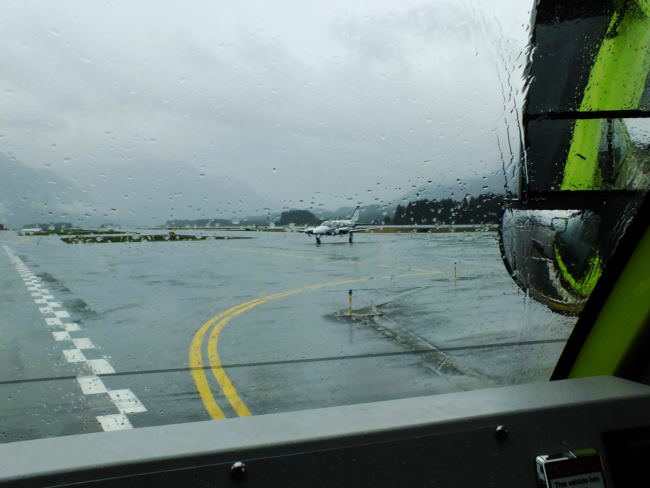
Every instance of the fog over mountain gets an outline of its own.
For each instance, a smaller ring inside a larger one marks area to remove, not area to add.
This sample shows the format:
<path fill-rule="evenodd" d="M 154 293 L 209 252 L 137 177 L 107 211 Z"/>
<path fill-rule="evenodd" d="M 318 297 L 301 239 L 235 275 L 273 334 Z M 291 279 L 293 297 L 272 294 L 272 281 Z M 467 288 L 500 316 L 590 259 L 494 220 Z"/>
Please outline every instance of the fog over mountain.
<path fill-rule="evenodd" d="M 235 178 L 224 175 L 220 176 L 196 169 L 190 165 L 180 162 L 167 165 L 144 162 L 134 162 L 129 164 L 122 164 L 111 167 L 109 171 L 103 171 L 88 188 L 95 201 L 101 202 L 103 208 L 114 215 L 113 220 L 127 221 L 144 225 L 159 225 L 163 221 L 174 218 L 240 218 L 247 215 L 263 214 L 278 208 L 280 204 L 278 200 L 272 197 L 255 192 L 245 183 Z M 78 176 L 79 181 L 85 181 L 87 176 L 82 173 Z M 99 171 L 89 167 L 88 172 Z"/>
<path fill-rule="evenodd" d="M 242 182 L 230 177 L 212 175 L 198 171 L 190 165 L 176 164 L 171 168 L 160 168 L 150 164 L 135 163 L 118 165 L 103 173 L 91 185 L 83 186 L 86 176 L 82 172 L 72 181 L 67 180 L 48 169 L 36 169 L 0 152 L 0 223 L 16 227 L 38 222 L 68 222 L 82 226 L 95 226 L 112 223 L 128 226 L 157 226 L 167 221 L 178 219 L 226 219 L 238 221 L 254 215 L 259 222 L 274 221 L 284 207 L 278 196 L 259 194 Z M 396 198 L 377 204 L 370 199 L 357 202 L 362 205 L 361 221 L 368 222 L 393 215 L 396 207 L 412 201 L 449 198 L 460 200 L 469 195 L 504 192 L 504 175 L 499 171 L 489 176 L 457 181 L 454 186 L 426 181 Z M 291 207 L 308 209 L 320 218 L 348 218 L 354 209 L 353 205 L 329 209 L 321 205 L 304 204 Z M 98 169 L 90 166 L 84 171 L 96 173 Z"/>
<path fill-rule="evenodd" d="M 487 193 L 498 194 L 502 194 L 506 193 L 506 176 L 501 170 L 497 170 L 480 177 L 457 179 L 455 183 L 451 184 L 445 183 L 436 183 L 433 179 L 425 181 L 400 197 L 392 204 L 401 204 L 403 205 L 416 200 L 438 200 L 448 198 L 455 200 L 461 200 L 469 196 L 474 196 Z"/>
<path fill-rule="evenodd" d="M 49 169 L 36 169 L 28 166 L 5 154 L 0 153 L 0 223 L 16 227 L 38 222 L 67 221 L 81 223 L 86 220 L 85 214 L 93 209 L 91 200 L 84 192 Z"/>
<path fill-rule="evenodd" d="M 248 215 L 268 213 L 279 207 L 278 201 L 255 192 L 242 182 L 232 178 L 209 175 L 197 171 L 189 165 L 175 164 L 172 170 L 163 171 L 151 164 L 125 164 L 113 167 L 93 183 L 84 187 L 82 182 L 86 180 L 81 172 L 74 181 L 67 180 L 48 169 L 36 169 L 4 154 L 0 154 L 0 223 L 16 227 L 38 222 L 57 222 L 66 221 L 83 226 L 94 226 L 109 222 L 125 225 L 155 226 L 170 218 L 207 218 L 214 217 L 239 218 Z M 90 166 L 86 171 L 98 171 Z"/>

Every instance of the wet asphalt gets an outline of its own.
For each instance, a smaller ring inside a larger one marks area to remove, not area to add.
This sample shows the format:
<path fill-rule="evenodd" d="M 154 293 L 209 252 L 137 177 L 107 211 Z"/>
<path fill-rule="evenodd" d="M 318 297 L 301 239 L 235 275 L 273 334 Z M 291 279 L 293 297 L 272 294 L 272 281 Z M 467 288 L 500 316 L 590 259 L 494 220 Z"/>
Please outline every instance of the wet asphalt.
<path fill-rule="evenodd" d="M 0 249 L 0 282 L 2 311 L 0 324 L 0 442 L 101 431 L 100 417 L 124 413 L 132 427 L 199 421 L 216 416 L 206 403 L 206 393 L 225 417 L 276 412 L 375 401 L 542 380 L 549 375 L 575 319 L 555 314 L 527 298 L 514 284 L 501 263 L 495 233 L 397 234 L 357 234 L 353 244 L 331 238 L 318 247 L 308 237 L 296 233 L 230 232 L 217 235 L 244 235 L 253 239 L 89 244 L 65 244 L 57 236 L 31 237 L 2 232 L 0 240 L 38 278 L 38 282 L 70 317 L 63 321 L 79 327 L 61 339 L 62 326 L 47 326 L 44 315 L 6 251 Z M 83 393 L 77 377 L 98 377 L 108 391 L 130 391 L 140 404 L 118 404 L 105 393 Z M 63 351 L 75 349 L 83 337 L 94 347 L 81 350 L 86 360 L 104 359 L 115 372 L 93 372 L 86 362 L 70 362 Z M 197 384 L 197 370 L 202 371 L 206 384 Z M 219 346 L 210 350 L 211 333 Z M 349 315 L 349 289 L 353 306 Z"/>

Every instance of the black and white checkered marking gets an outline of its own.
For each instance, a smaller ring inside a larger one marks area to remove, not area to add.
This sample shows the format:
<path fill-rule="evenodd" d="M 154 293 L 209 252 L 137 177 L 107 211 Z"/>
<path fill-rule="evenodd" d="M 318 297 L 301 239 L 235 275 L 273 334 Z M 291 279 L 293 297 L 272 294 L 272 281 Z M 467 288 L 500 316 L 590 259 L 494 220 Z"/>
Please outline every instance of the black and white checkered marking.
<path fill-rule="evenodd" d="M 46 327 L 51 330 L 54 340 L 69 342 L 73 347 L 62 351 L 66 362 L 78 364 L 84 372 L 77 377 L 77 381 L 84 395 L 93 395 L 100 394 L 107 395 L 120 413 L 97 416 L 96 418 L 104 431 L 133 429 L 127 414 L 143 413 L 147 410 L 130 389 L 111 390 L 107 389 L 99 375 L 107 375 L 114 374 L 115 370 L 106 359 L 87 359 L 83 351 L 96 348 L 90 338 L 71 336 L 70 332 L 81 332 L 81 328 L 77 323 L 71 322 L 71 316 L 43 284 L 41 279 L 29 269 L 27 265 L 6 245 L 3 247 L 22 279 L 34 302 L 43 316 Z"/>

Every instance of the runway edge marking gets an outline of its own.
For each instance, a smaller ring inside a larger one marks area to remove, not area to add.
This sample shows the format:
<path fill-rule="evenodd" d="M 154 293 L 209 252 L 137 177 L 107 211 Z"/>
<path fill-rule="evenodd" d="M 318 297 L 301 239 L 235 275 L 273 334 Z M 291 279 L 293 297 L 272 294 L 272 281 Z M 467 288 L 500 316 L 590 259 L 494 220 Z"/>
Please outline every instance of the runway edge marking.
<path fill-rule="evenodd" d="M 75 348 L 63 350 L 63 355 L 67 362 L 71 363 L 80 364 L 90 370 L 93 375 L 105 375 L 114 374 L 115 370 L 106 359 L 87 359 L 83 353 L 82 349 L 95 349 L 94 345 L 89 338 L 79 337 L 71 337 L 69 332 L 77 332 L 82 330 L 77 323 L 63 321 L 71 318 L 69 312 L 63 308 L 61 303 L 55 301 L 49 290 L 43 287 L 42 280 L 7 246 L 3 244 L 3 248 L 14 265 L 19 275 L 22 279 L 36 306 L 45 305 L 38 307 L 40 313 L 45 316 L 44 321 L 48 329 L 56 327 L 64 330 L 51 331 L 55 341 L 70 341 Z M 84 395 L 106 394 L 109 399 L 120 413 L 96 416 L 96 420 L 104 431 L 124 430 L 134 428 L 126 414 L 141 413 L 147 410 L 131 390 L 108 390 L 98 376 L 88 376 L 87 373 L 77 376 L 77 382 Z"/>

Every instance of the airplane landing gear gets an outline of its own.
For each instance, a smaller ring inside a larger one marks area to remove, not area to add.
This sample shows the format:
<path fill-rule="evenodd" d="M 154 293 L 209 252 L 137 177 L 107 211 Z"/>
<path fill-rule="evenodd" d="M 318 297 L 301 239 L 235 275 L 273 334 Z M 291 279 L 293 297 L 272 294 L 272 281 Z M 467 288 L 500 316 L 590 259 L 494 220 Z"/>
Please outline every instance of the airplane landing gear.
<path fill-rule="evenodd" d="M 316 237 L 316 244 L 319 245 L 321 244 L 321 240 L 320 237 Z"/>
<path fill-rule="evenodd" d="M 349 243 L 352 244 L 353 242 L 353 234 L 351 231 L 349 234 Z"/>

